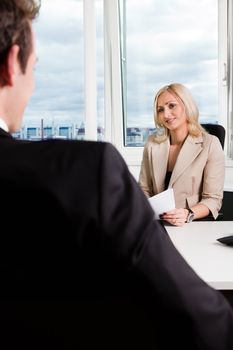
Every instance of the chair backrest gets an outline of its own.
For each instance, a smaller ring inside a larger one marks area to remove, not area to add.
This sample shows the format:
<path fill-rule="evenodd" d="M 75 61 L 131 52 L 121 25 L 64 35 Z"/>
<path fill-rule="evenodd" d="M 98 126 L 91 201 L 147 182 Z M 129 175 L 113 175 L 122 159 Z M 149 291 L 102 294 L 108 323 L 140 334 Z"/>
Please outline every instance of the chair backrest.
<path fill-rule="evenodd" d="M 212 124 L 208 123 L 206 124 L 201 124 L 204 129 L 211 134 L 216 136 L 218 137 L 223 149 L 224 149 L 225 137 L 225 129 L 222 125 L 216 124 Z"/>
<path fill-rule="evenodd" d="M 223 200 L 221 210 L 222 215 L 218 219 L 218 220 L 229 221 L 233 221 L 233 213 L 232 209 L 233 203 L 233 192 L 229 191 L 224 191 L 223 196 Z"/>

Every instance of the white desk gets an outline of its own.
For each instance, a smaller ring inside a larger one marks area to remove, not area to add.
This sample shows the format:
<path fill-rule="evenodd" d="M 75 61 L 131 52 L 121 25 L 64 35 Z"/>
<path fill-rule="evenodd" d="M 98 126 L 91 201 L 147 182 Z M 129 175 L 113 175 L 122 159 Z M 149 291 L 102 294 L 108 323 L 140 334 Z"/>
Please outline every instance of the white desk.
<path fill-rule="evenodd" d="M 215 240 L 226 235 L 233 235 L 233 221 L 202 221 L 198 222 L 193 222 L 189 224 L 185 224 L 183 227 L 179 227 L 164 225 L 173 243 L 181 254 L 200 277 L 210 285 L 216 289 L 223 290 L 233 290 L 233 247 L 226 246 Z"/>

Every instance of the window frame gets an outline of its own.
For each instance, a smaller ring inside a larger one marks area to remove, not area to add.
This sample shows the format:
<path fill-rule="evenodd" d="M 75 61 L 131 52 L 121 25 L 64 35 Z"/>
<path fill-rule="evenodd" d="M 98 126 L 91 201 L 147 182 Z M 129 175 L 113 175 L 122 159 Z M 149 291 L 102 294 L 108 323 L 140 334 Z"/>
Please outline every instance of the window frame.
<path fill-rule="evenodd" d="M 142 158 L 143 147 L 130 147 L 124 146 L 124 139 L 123 92 L 124 87 L 123 80 L 123 75 L 121 69 L 121 63 L 125 61 L 120 46 L 120 29 L 119 0 L 111 0 L 111 9 L 108 1 L 104 0 L 105 4 L 105 13 L 104 17 L 107 24 L 105 26 L 105 40 L 106 74 L 105 78 L 107 82 L 106 87 L 107 91 L 105 96 L 106 112 L 106 129 L 107 141 L 111 142 L 117 147 L 129 166 L 139 166 Z M 226 131 L 226 144 L 225 151 L 228 164 L 233 167 L 233 161 L 229 160 L 230 150 L 230 142 L 229 125 L 232 125 L 232 114 L 228 113 L 229 107 L 229 93 L 231 92 L 232 80 L 230 72 L 232 76 L 232 69 L 228 69 L 230 60 L 229 53 L 231 43 L 229 39 L 232 30 L 229 26 L 232 21 L 232 16 L 229 11 L 231 6 L 229 0 L 218 0 L 219 20 L 219 28 L 218 32 L 219 38 L 218 43 L 219 62 L 218 66 L 219 106 L 219 123 L 225 127 Z"/>

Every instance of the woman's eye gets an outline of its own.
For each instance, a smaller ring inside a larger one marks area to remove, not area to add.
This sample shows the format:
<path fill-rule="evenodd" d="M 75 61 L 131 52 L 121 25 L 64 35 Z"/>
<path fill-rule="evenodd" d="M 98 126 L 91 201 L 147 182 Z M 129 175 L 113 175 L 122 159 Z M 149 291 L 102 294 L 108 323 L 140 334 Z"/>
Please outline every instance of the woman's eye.
<path fill-rule="evenodd" d="M 163 109 L 161 108 L 157 110 L 157 113 L 159 113 L 163 112 Z"/>
<path fill-rule="evenodd" d="M 171 103 L 170 105 L 169 103 L 169 108 L 172 109 L 176 106 L 175 104 Z"/>

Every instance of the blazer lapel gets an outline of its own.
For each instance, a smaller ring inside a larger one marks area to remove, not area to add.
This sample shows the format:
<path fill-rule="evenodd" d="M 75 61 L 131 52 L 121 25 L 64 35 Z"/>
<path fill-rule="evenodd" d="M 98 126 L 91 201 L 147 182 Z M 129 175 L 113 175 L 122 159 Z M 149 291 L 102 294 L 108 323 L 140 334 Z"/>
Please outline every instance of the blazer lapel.
<path fill-rule="evenodd" d="M 151 161 L 153 165 L 153 171 L 157 192 L 159 193 L 164 190 L 164 180 L 166 175 L 169 152 L 170 142 L 168 138 L 166 141 L 156 145 L 156 147 L 152 147 L 152 151 L 151 156 L 152 157 Z"/>
<path fill-rule="evenodd" d="M 199 154 L 202 151 L 203 147 L 203 140 L 202 136 L 198 137 L 193 137 L 189 135 L 188 136 L 183 145 L 177 158 L 177 160 L 173 170 L 169 185 L 169 187 L 172 187 L 175 182 L 180 175 L 184 172 Z"/>

